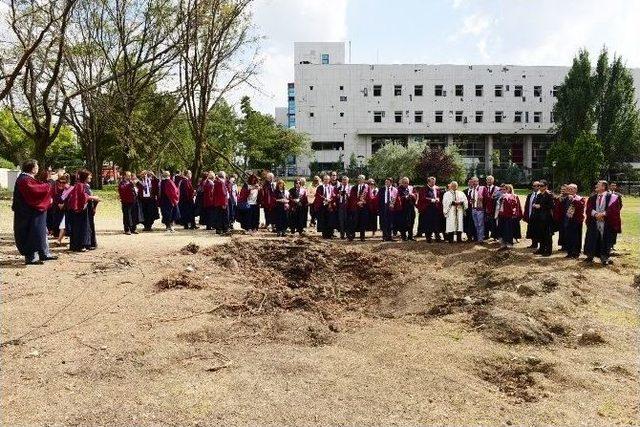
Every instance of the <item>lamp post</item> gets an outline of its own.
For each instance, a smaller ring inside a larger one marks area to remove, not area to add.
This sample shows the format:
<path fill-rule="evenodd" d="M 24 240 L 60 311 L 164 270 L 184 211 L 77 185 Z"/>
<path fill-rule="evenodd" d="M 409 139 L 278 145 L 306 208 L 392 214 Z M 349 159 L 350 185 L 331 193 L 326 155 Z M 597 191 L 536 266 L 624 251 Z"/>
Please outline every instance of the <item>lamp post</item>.
<path fill-rule="evenodd" d="M 552 176 L 551 178 L 552 190 L 555 189 L 554 181 L 555 173 L 555 169 L 557 165 L 557 161 L 553 161 L 552 164 Z"/>

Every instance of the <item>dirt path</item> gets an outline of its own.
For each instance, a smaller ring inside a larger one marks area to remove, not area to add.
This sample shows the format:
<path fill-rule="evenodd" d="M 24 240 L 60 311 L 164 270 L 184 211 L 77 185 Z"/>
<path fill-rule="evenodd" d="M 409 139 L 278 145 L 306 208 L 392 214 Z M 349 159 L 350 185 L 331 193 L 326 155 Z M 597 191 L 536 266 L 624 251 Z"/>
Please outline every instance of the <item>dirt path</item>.
<path fill-rule="evenodd" d="M 340 242 L 328 244 L 314 238 L 214 237 L 202 231 L 155 232 L 136 236 L 119 235 L 117 221 L 100 221 L 99 250 L 82 254 L 61 253 L 59 262 L 26 268 L 20 265 L 9 235 L 3 233 L 0 243 L 2 262 L 2 424 L 336 424 L 639 424 L 638 340 L 638 291 L 631 286 L 635 269 L 619 257 L 613 268 L 583 267 L 559 257 L 536 260 L 522 247 L 502 256 L 487 248 L 419 243 L 382 245 L 378 240 L 346 246 Z"/>

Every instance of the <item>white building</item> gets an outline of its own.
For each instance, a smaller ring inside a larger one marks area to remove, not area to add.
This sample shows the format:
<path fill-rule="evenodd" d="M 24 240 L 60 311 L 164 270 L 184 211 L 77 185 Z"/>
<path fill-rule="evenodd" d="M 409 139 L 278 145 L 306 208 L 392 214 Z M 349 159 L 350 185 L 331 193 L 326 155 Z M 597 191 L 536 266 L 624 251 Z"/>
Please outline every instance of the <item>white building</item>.
<path fill-rule="evenodd" d="M 294 82 L 288 85 L 288 125 L 310 135 L 314 155 L 309 158 L 297 158 L 296 163 L 299 173 L 308 173 L 309 162 L 317 161 L 322 169 L 330 169 L 339 161 L 348 163 L 353 153 L 359 161 L 365 162 L 383 144 L 394 141 L 405 144 L 411 141 L 425 141 L 431 146 L 457 144 L 468 166 L 482 173 L 504 167 L 511 161 L 522 167 L 525 172 L 538 175 L 545 164 L 545 157 L 552 140 L 553 117 L 552 110 L 555 100 L 555 90 L 563 81 L 569 67 L 499 65 L 345 64 L 345 43 L 305 43 L 294 43 Z M 633 69 L 634 79 L 640 82 L 640 70 Z"/>

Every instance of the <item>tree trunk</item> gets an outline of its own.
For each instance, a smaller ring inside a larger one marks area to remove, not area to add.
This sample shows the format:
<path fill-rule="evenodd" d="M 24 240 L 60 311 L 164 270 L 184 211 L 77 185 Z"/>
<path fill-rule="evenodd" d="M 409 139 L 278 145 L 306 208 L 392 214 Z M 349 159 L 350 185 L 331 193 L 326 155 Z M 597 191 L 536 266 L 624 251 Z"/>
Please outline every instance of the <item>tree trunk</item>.
<path fill-rule="evenodd" d="M 200 137 L 196 140 L 194 158 L 191 169 L 192 171 L 192 180 L 194 185 L 197 185 L 198 180 L 202 173 L 203 160 L 203 156 L 202 149 L 204 144 Z"/>

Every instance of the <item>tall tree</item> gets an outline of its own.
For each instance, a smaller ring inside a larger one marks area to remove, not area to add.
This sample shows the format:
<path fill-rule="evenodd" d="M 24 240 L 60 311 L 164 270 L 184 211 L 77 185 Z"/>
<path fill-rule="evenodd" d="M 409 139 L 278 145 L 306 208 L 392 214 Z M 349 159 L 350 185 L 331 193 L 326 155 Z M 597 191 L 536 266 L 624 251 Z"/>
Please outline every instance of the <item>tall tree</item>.
<path fill-rule="evenodd" d="M 195 144 L 194 157 L 191 167 L 195 181 L 202 170 L 205 149 L 233 164 L 233 159 L 228 159 L 223 154 L 207 144 L 209 118 L 212 110 L 228 92 L 245 83 L 254 75 L 258 67 L 256 46 L 259 38 L 252 34 L 251 15 L 249 9 L 252 0 L 181 0 L 179 4 L 179 14 L 181 22 L 182 46 L 180 50 L 179 83 L 191 134 Z"/>
<path fill-rule="evenodd" d="M 41 41 L 24 63 L 23 72 L 15 79 L 19 84 L 20 90 L 8 92 L 13 118 L 22 131 L 34 142 L 33 155 L 42 165 L 46 164 L 45 151 L 57 137 L 64 122 L 67 104 L 58 84 L 60 76 L 64 74 L 64 54 L 66 43 L 66 35 L 71 13 L 76 0 L 67 0 L 57 3 L 55 8 L 41 8 L 38 2 L 15 2 L 12 14 L 12 27 L 13 33 L 23 51 L 30 48 L 40 33 L 38 22 L 48 22 L 53 14 L 58 17 L 51 23 L 51 31 L 46 32 Z M 21 14 L 28 17 L 27 21 L 18 26 L 16 18 L 18 7 Z M 25 115 L 16 113 L 21 110 Z"/>

